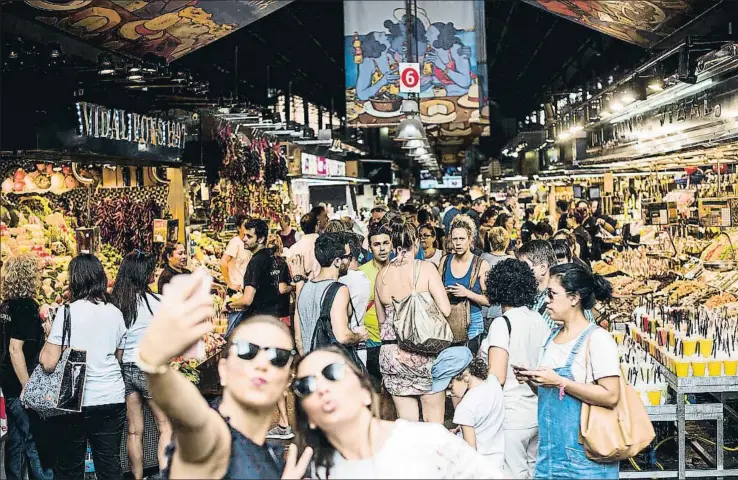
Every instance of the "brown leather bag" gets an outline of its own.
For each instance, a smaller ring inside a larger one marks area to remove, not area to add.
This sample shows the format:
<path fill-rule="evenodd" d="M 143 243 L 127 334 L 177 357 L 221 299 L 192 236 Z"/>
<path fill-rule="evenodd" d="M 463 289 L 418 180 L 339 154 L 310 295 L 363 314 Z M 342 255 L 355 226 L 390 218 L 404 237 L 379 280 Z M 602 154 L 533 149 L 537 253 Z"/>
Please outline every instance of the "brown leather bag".
<path fill-rule="evenodd" d="M 468 340 L 468 331 L 471 320 L 470 316 L 471 312 L 471 305 L 469 299 L 465 299 L 457 303 L 452 305 L 451 312 L 447 318 L 449 324 L 453 333 L 453 339 L 454 343 L 465 342 Z M 478 280 L 482 260 L 481 257 L 474 255 L 472 262 L 472 269 L 469 290 L 473 289 Z M 452 255 L 447 255 L 443 260 L 443 280 L 445 280 L 447 270 L 450 266 Z"/>
<path fill-rule="evenodd" d="M 652 442 L 655 436 L 654 429 L 638 392 L 624 380 L 623 375 L 619 376 L 620 394 L 617 405 L 613 409 L 582 403 L 580 426 L 580 440 L 589 459 L 601 463 L 609 463 L 629 459 L 637 454 Z M 585 356 L 586 378 L 590 378 L 591 370 L 588 338 Z"/>

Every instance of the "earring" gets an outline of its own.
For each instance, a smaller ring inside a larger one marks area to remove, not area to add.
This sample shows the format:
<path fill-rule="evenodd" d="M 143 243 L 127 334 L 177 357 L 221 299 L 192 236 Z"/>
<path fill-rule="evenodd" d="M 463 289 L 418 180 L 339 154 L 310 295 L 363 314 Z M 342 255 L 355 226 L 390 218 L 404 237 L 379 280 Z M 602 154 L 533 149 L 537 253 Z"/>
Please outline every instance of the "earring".
<path fill-rule="evenodd" d="M 371 399 L 366 399 L 365 402 L 365 406 L 370 407 L 372 403 Z"/>
<path fill-rule="evenodd" d="M 316 429 L 316 425 L 312 423 L 311 424 L 310 422 L 309 427 L 311 430 L 315 430 Z"/>

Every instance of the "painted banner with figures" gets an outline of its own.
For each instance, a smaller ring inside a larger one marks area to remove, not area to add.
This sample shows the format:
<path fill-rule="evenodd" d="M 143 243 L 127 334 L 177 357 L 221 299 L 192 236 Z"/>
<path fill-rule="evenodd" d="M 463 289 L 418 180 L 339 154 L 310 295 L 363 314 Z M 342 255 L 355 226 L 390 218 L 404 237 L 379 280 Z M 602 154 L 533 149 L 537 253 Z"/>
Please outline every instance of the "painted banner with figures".
<path fill-rule="evenodd" d="M 401 110 L 403 99 L 408 98 L 408 93 L 400 93 L 399 65 L 408 61 L 411 53 L 420 70 L 420 112 L 422 121 L 444 143 L 462 142 L 462 138 L 489 133 L 489 109 L 487 100 L 486 63 L 483 1 L 452 1 L 418 0 L 412 15 L 408 18 L 403 0 L 344 0 L 344 28 L 346 79 L 347 121 L 350 126 L 377 126 L 396 125 L 405 117 Z M 408 20 L 412 26 L 409 39 L 407 30 Z"/>

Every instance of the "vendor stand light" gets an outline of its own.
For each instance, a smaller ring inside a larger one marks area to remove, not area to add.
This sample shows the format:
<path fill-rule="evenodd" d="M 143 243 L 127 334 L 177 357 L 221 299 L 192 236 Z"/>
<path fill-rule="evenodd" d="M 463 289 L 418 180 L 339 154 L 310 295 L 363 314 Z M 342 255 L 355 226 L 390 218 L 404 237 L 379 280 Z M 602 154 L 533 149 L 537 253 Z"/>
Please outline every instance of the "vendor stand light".
<path fill-rule="evenodd" d="M 105 53 L 101 53 L 98 57 L 98 62 L 100 68 L 98 72 L 99 75 L 112 75 L 116 73 L 115 67 L 113 63 L 111 55 Z"/>

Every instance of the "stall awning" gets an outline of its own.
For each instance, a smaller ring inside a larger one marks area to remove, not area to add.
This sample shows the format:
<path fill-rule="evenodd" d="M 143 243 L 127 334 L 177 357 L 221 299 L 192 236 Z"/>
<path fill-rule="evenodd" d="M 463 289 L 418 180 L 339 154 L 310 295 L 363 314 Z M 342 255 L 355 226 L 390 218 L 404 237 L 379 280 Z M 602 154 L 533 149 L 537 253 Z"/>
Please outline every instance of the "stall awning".
<path fill-rule="evenodd" d="M 309 186 L 333 186 L 355 184 L 362 184 L 369 183 L 369 180 L 360 178 L 350 177 L 329 177 L 331 178 L 312 176 L 301 176 L 299 177 L 292 177 L 290 181 L 303 181 Z"/>

